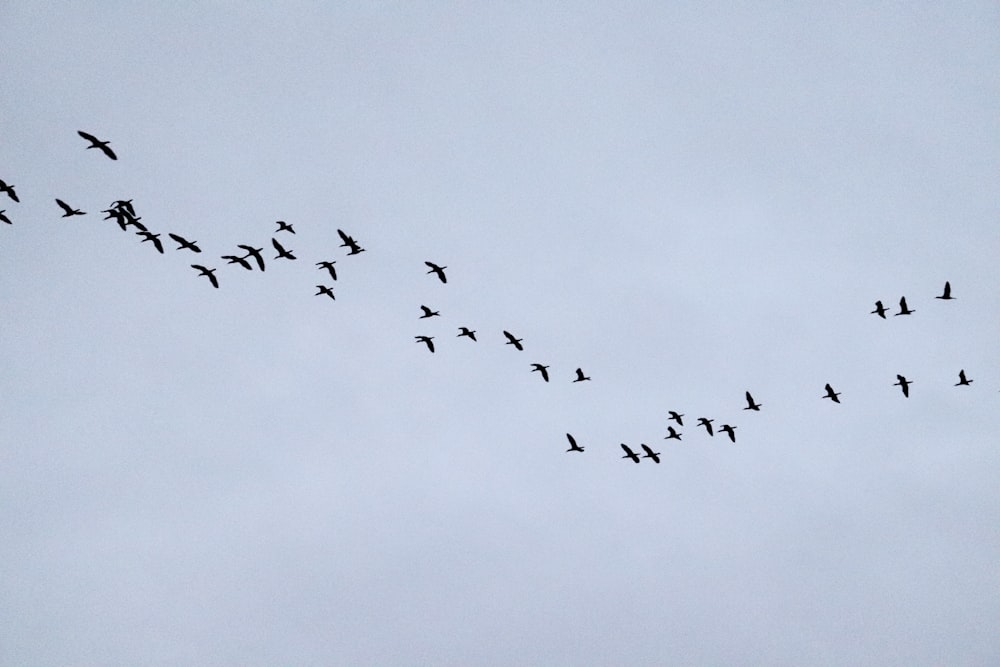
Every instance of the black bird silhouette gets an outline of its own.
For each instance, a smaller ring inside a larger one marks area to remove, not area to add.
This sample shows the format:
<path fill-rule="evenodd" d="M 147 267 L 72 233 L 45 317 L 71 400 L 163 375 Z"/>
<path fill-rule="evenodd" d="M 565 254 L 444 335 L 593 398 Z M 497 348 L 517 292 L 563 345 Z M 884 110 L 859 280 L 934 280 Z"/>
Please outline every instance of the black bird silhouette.
<path fill-rule="evenodd" d="M 265 265 L 263 257 L 261 253 L 264 248 L 255 248 L 249 245 L 241 244 L 237 244 L 237 247 L 246 251 L 247 253 L 244 258 L 254 257 L 260 271 L 265 272 Z"/>
<path fill-rule="evenodd" d="M 110 142 L 108 141 L 102 141 L 90 134 L 82 131 L 78 131 L 78 134 L 83 138 L 92 144 L 86 148 L 88 149 L 93 148 L 99 148 L 108 157 L 113 160 L 118 160 L 116 155 L 109 146 Z"/>
<path fill-rule="evenodd" d="M 126 211 L 130 216 L 135 216 L 135 211 L 131 199 L 129 200 L 117 200 L 111 204 L 111 208 L 122 210 Z"/>
<path fill-rule="evenodd" d="M 882 319 L 886 319 L 886 313 L 887 311 L 880 300 L 875 302 L 875 309 L 869 314 L 875 314 L 882 318 Z"/>
<path fill-rule="evenodd" d="M 343 242 L 339 247 L 347 247 L 351 249 L 348 255 L 354 255 L 366 250 L 359 246 L 355 240 L 340 229 L 336 230 Z"/>
<path fill-rule="evenodd" d="M 78 209 L 73 208 L 60 199 L 56 198 L 55 200 L 58 205 L 63 209 L 64 213 L 62 217 L 70 217 L 76 215 L 85 215 L 85 212 Z"/>
<path fill-rule="evenodd" d="M 676 431 L 672 425 L 668 427 L 668 435 L 663 439 L 674 439 L 681 440 L 681 434 Z"/>
<path fill-rule="evenodd" d="M 279 220 L 275 222 L 278 226 L 275 233 L 282 231 L 287 231 L 294 234 L 294 230 L 291 224 L 289 224 L 284 221 Z"/>
<path fill-rule="evenodd" d="M 429 318 L 435 316 L 440 316 L 440 313 L 437 311 L 433 311 L 428 307 L 424 305 L 419 306 L 424 313 L 418 318 L 421 319 Z"/>
<path fill-rule="evenodd" d="M 550 367 L 537 363 L 532 364 L 532 372 L 539 371 L 542 377 L 545 382 L 549 382 L 549 376 L 547 370 Z"/>
<path fill-rule="evenodd" d="M 140 231 L 136 234 L 143 237 L 142 242 L 151 241 L 159 253 L 163 255 L 164 251 L 163 246 L 159 238 L 160 234 L 155 234 L 148 231 Z"/>
<path fill-rule="evenodd" d="M 104 217 L 104 220 L 113 219 L 123 231 L 127 231 L 128 223 L 123 212 L 117 209 L 112 208 L 101 211 L 109 214 Z"/>
<path fill-rule="evenodd" d="M 647 453 L 642 458 L 651 458 L 654 462 L 658 464 L 660 463 L 660 452 L 653 452 L 649 446 L 645 444 L 641 444 L 642 449 Z"/>
<path fill-rule="evenodd" d="M 127 209 L 123 208 L 119 208 L 118 210 L 126 221 L 124 227 L 133 226 L 143 231 L 148 231 L 145 225 L 140 222 L 141 218 L 142 217 L 136 216 Z"/>
<path fill-rule="evenodd" d="M 621 458 L 628 458 L 632 459 L 636 464 L 640 463 L 640 459 L 638 455 L 633 451 L 625 444 L 621 442 L 621 448 L 625 451 L 625 455 Z"/>
<path fill-rule="evenodd" d="M 295 260 L 296 259 L 295 255 L 291 252 L 285 249 L 276 239 L 272 238 L 272 245 L 279 254 L 273 259 L 278 259 L 283 258 L 291 260 Z"/>
<path fill-rule="evenodd" d="M 834 403 L 840 403 L 839 397 L 840 393 L 834 392 L 832 387 L 828 382 L 825 386 L 826 395 L 821 398 L 827 398 L 831 399 Z"/>
<path fill-rule="evenodd" d="M 915 312 L 914 310 L 910 310 L 907 306 L 905 296 L 900 299 L 899 305 L 900 303 L 900 312 L 893 314 L 896 316 L 903 315 L 907 315 L 911 314 Z"/>
<path fill-rule="evenodd" d="M 747 402 L 747 406 L 742 409 L 747 410 L 759 411 L 761 406 L 763 405 L 755 403 L 753 398 L 749 391 L 745 391 L 745 395 Z"/>
<path fill-rule="evenodd" d="M 321 285 L 317 285 L 318 292 L 314 296 L 326 295 L 335 301 L 335 297 L 331 287 Z"/>
<path fill-rule="evenodd" d="M 177 250 L 187 249 L 197 253 L 201 253 L 201 249 L 196 244 L 196 242 L 190 241 L 174 233 L 168 233 L 169 237 L 179 244 Z"/>
<path fill-rule="evenodd" d="M 947 280 L 944 286 L 942 295 L 934 297 L 934 298 L 945 300 L 951 300 L 955 298 L 951 296 L 951 289 L 950 282 Z"/>
<path fill-rule="evenodd" d="M 415 336 L 417 342 L 422 342 L 426 344 L 430 352 L 433 353 L 435 350 L 432 340 L 434 338 L 430 336 Z"/>
<path fill-rule="evenodd" d="M 584 448 L 578 445 L 574 437 L 570 434 L 566 432 L 566 436 L 570 444 L 570 448 L 565 452 L 573 452 L 571 451 L 583 452 Z"/>
<path fill-rule="evenodd" d="M 461 337 L 463 336 L 468 337 L 475 341 L 477 340 L 475 335 L 477 331 L 468 329 L 469 328 L 462 326 L 464 327 L 459 327 L 460 332 L 457 337 Z"/>
<path fill-rule="evenodd" d="M 585 376 L 581 368 L 576 368 L 576 378 L 572 381 L 575 382 L 588 381 L 592 378 Z"/>
<path fill-rule="evenodd" d="M 684 415 L 680 414 L 675 411 L 669 411 L 669 415 L 668 419 L 676 421 L 678 425 L 683 426 L 683 422 L 682 419 Z"/>
<path fill-rule="evenodd" d="M 14 186 L 8 184 L 2 180 L 0 180 L 0 192 L 5 192 L 14 202 L 19 202 L 19 199 L 14 189 Z"/>
<path fill-rule="evenodd" d="M 227 260 L 229 264 L 238 264 L 247 270 L 252 270 L 252 267 L 246 259 L 247 258 L 230 255 L 225 256 L 221 258 Z"/>
<path fill-rule="evenodd" d="M 320 268 L 328 271 L 332 280 L 337 281 L 337 276 L 336 271 L 334 267 L 335 261 L 322 261 L 315 264 Z"/>
<path fill-rule="evenodd" d="M 909 397 L 909 391 L 908 386 L 914 381 L 910 380 L 907 380 L 903 375 L 897 374 L 897 382 L 892 384 L 895 386 L 900 386 L 904 397 Z"/>
<path fill-rule="evenodd" d="M 5 210 L 0 210 L 0 221 L 1 221 L 7 224 L 12 224 L 12 223 L 9 218 L 5 215 Z"/>
<path fill-rule="evenodd" d="M 524 339 L 519 339 L 509 332 L 504 329 L 503 333 L 507 340 L 506 344 L 512 344 L 518 350 L 523 351 L 523 347 L 521 344 Z"/>
<path fill-rule="evenodd" d="M 715 420 L 702 417 L 698 420 L 700 425 L 704 426 L 706 430 L 710 436 L 714 436 L 713 428 L 711 423 Z"/>
<path fill-rule="evenodd" d="M 191 267 L 198 270 L 201 273 L 199 274 L 207 277 L 215 288 L 219 288 L 218 280 L 214 274 L 215 270 L 214 268 L 210 269 L 198 264 L 192 264 Z"/>
<path fill-rule="evenodd" d="M 434 263 L 429 261 L 425 261 L 424 264 L 431 268 L 427 273 L 435 273 L 442 283 L 446 283 L 447 281 L 444 271 L 447 266 L 440 266 Z"/>
<path fill-rule="evenodd" d="M 959 371 L 959 382 L 953 386 L 966 386 L 970 385 L 973 381 L 966 378 L 965 374 L 964 369 Z"/>
<path fill-rule="evenodd" d="M 731 441 L 735 443 L 735 436 L 734 432 L 737 427 L 728 424 L 724 424 L 720 426 L 720 432 L 724 432 L 727 433 Z"/>

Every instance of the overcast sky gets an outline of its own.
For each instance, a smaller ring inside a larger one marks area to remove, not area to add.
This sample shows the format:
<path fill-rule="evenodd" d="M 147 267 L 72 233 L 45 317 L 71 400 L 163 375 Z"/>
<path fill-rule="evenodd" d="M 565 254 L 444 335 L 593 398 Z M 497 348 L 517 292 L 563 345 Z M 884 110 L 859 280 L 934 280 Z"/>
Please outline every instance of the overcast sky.
<path fill-rule="evenodd" d="M 2 3 L 0 8 L 0 176 L 21 199 L 0 198 L 11 224 L 0 228 L 0 665 L 995 665 L 1000 663 L 1000 363 L 1000 204 L 1000 10 L 995 3 L 806 3 L 779 10 L 766 3 Z M 102 217 L 115 199 L 129 199 L 165 252 Z M 240 243 L 264 248 L 265 273 L 225 263 Z M 623 460 L 620 444 L 652 446 L 663 462 Z M 694 425 L 699 416 L 736 426 L 736 443 Z M 110 141 L 118 161 L 88 149 L 78 129 Z M 669 409 L 685 414 L 682 441 L 666 440 Z M 894 312 L 905 295 L 913 315 L 872 316 L 876 299 Z M 350 233 L 367 251 L 348 257 L 336 229 Z M 177 250 L 168 232 L 197 242 L 203 253 Z M 299 258 L 274 260 L 273 236 Z M 63 219 L 55 197 L 88 214 Z M 446 267 L 447 284 L 427 272 L 426 260 Z M 523 338 L 523 352 L 504 344 L 503 329 Z M 214 267 L 219 289 L 189 266 Z M 314 263 L 335 259 L 336 283 Z M 841 405 L 822 398 L 826 382 L 840 392 Z M 478 341 L 457 337 L 460 325 L 476 330 Z M 763 408 L 743 411 L 748 389 Z M 569 432 L 586 451 L 566 453 Z M 895 375 L 914 380 L 905 399 Z M 434 336 L 434 354 L 413 337 Z M 418 320 L 422 304 L 442 315 Z M 549 365 L 548 384 L 530 364 Z M 956 299 L 939 301 L 946 280 Z M 577 366 L 593 380 L 572 383 Z M 961 368 L 973 384 L 956 388 Z"/>

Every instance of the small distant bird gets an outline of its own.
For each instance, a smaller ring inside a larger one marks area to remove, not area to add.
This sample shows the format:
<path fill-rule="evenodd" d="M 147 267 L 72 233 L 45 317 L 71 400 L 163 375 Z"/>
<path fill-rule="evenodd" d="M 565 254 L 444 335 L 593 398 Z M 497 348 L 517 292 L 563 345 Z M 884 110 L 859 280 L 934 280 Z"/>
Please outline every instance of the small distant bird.
<path fill-rule="evenodd" d="M 9 218 L 5 215 L 5 210 L 0 210 L 0 221 L 1 221 L 7 224 L 12 224 L 12 223 Z"/>
<path fill-rule="evenodd" d="M 8 184 L 2 180 L 0 180 L 0 192 L 6 193 L 14 202 L 19 202 L 19 199 L 14 189 L 14 186 Z"/>
<path fill-rule="evenodd" d="M 911 314 L 915 312 L 914 310 L 910 310 L 907 306 L 905 296 L 901 298 L 899 303 L 900 307 L 900 312 L 893 314 L 896 316 L 903 315 L 907 315 Z"/>
<path fill-rule="evenodd" d="M 136 234 L 143 237 L 142 242 L 151 241 L 160 254 L 164 253 L 163 245 L 159 238 L 160 234 L 155 234 L 148 231 L 140 231 Z"/>
<path fill-rule="evenodd" d="M 247 253 L 243 259 L 254 257 L 260 271 L 265 272 L 265 263 L 262 254 L 263 248 L 255 248 L 249 245 L 239 244 L 236 246 L 246 251 Z"/>
<path fill-rule="evenodd" d="M 364 251 L 365 249 L 359 246 L 355 240 L 340 229 L 337 229 L 338 233 L 343 242 L 340 247 L 346 247 L 350 248 L 349 255 L 354 255 Z"/>
<path fill-rule="evenodd" d="M 675 421 L 681 426 L 683 426 L 683 422 L 682 419 L 684 415 L 680 414 L 675 411 L 669 411 L 669 415 L 668 419 Z"/>
<path fill-rule="evenodd" d="M 122 210 L 126 211 L 130 216 L 135 216 L 135 211 L 131 199 L 129 200 L 117 200 L 111 204 L 111 208 Z"/>
<path fill-rule="evenodd" d="M 279 220 L 275 222 L 278 226 L 275 233 L 282 231 L 287 231 L 293 234 L 295 233 L 293 228 L 291 224 L 289 224 L 284 221 Z"/>
<path fill-rule="evenodd" d="M 336 271 L 334 267 L 335 261 L 322 261 L 315 264 L 320 268 L 328 271 L 332 280 L 337 281 L 337 276 Z"/>
<path fill-rule="evenodd" d="M 632 459 L 636 464 L 640 463 L 640 459 L 638 455 L 625 444 L 621 442 L 621 448 L 625 451 L 625 455 L 621 458 L 628 458 Z"/>
<path fill-rule="evenodd" d="M 747 410 L 759 411 L 761 406 L 763 405 L 755 403 L 753 398 L 749 391 L 745 391 L 745 397 L 747 401 L 747 406 L 742 409 Z"/>
<path fill-rule="evenodd" d="M 437 311 L 433 311 L 428 307 L 424 305 L 419 306 L 424 313 L 418 318 L 421 319 L 429 318 L 435 316 L 440 316 L 440 313 Z"/>
<path fill-rule="evenodd" d="M 840 403 L 839 397 L 840 393 L 834 391 L 831 385 L 828 382 L 825 386 L 826 395 L 821 398 L 827 398 L 831 399 L 834 403 Z"/>
<path fill-rule="evenodd" d="M 102 141 L 90 134 L 82 131 L 78 131 L 79 136 L 90 142 L 92 144 L 86 148 L 88 149 L 93 148 L 98 148 L 109 158 L 113 160 L 118 160 L 116 155 L 109 146 L 110 142 L 108 141 Z"/>
<path fill-rule="evenodd" d="M 191 267 L 198 270 L 201 273 L 199 274 L 207 277 L 215 288 L 219 287 L 218 281 L 215 275 L 214 276 L 215 270 L 214 268 L 210 269 L 198 264 L 192 264 Z"/>
<path fill-rule="evenodd" d="M 430 352 L 433 353 L 435 350 L 434 346 L 432 342 L 433 337 L 429 336 L 415 336 L 417 342 L 422 342 L 426 344 Z"/>
<path fill-rule="evenodd" d="M 227 260 L 229 264 L 237 263 L 245 269 L 248 270 L 252 270 L 252 267 L 249 263 L 244 257 L 240 257 L 231 255 L 227 255 L 220 258 Z"/>
<path fill-rule="evenodd" d="M 179 235 L 172 233 L 168 233 L 169 237 L 179 244 L 178 250 L 187 249 L 197 253 L 201 253 L 201 249 L 196 244 L 196 242 L 189 241 Z"/>
<path fill-rule="evenodd" d="M 902 391 L 903 395 L 908 398 L 909 394 L 908 386 L 914 382 L 906 379 L 903 375 L 897 374 L 897 382 L 892 384 L 895 386 L 900 386 Z"/>
<path fill-rule="evenodd" d="M 702 417 L 698 419 L 699 425 L 704 426 L 707 432 L 710 436 L 714 436 L 712 424 L 715 420 Z"/>
<path fill-rule="evenodd" d="M 539 371 L 542 377 L 545 382 L 549 382 L 549 376 L 547 370 L 550 367 L 537 363 L 532 364 L 532 372 Z"/>
<path fill-rule="evenodd" d="M 521 344 L 523 340 L 516 337 L 508 331 L 504 330 L 503 333 L 507 340 L 506 344 L 512 344 L 518 350 L 523 351 L 523 347 Z"/>
<path fill-rule="evenodd" d="M 720 432 L 724 432 L 727 433 L 731 441 L 735 443 L 735 436 L 734 432 L 737 427 L 726 424 L 723 424 L 720 428 Z"/>
<path fill-rule="evenodd" d="M 882 319 L 886 319 L 886 313 L 887 311 L 880 300 L 875 302 L 875 309 L 869 314 L 875 314 L 882 318 Z"/>
<path fill-rule="evenodd" d="M 576 377 L 572 382 L 577 382 L 588 381 L 592 378 L 585 376 L 581 368 L 576 368 Z"/>
<path fill-rule="evenodd" d="M 951 296 L 951 289 L 950 282 L 946 281 L 943 291 L 942 295 L 934 297 L 934 298 L 945 300 L 951 300 L 955 298 Z"/>
<path fill-rule="evenodd" d="M 442 283 L 446 283 L 447 281 L 444 271 L 447 266 L 440 266 L 434 263 L 429 261 L 425 261 L 424 264 L 431 268 L 427 273 L 435 273 L 439 279 Z"/>
<path fill-rule="evenodd" d="M 279 253 L 274 259 L 278 259 L 282 258 L 292 260 L 296 259 L 295 255 L 291 252 L 285 249 L 276 239 L 272 238 L 272 244 L 275 250 Z"/>
<path fill-rule="evenodd" d="M 647 453 L 642 458 L 651 458 L 654 462 L 658 464 L 660 463 L 660 452 L 653 452 L 649 446 L 645 444 L 641 444 L 642 449 Z"/>
<path fill-rule="evenodd" d="M 968 386 L 974 381 L 967 379 L 963 368 L 959 373 L 959 382 L 953 386 Z"/>
<path fill-rule="evenodd" d="M 471 330 L 463 326 L 458 328 L 461 330 L 457 337 L 464 337 L 462 336 L 468 337 L 474 341 L 477 340 L 475 335 L 477 331 Z"/>
<path fill-rule="evenodd" d="M 578 445 L 575 439 L 571 434 L 567 433 L 566 436 L 570 444 L 570 448 L 565 451 L 568 452 L 573 452 L 571 451 L 583 452 L 584 448 Z"/>
<path fill-rule="evenodd" d="M 85 212 L 74 208 L 70 206 L 60 199 L 56 198 L 55 200 L 58 205 L 63 209 L 64 213 L 62 217 L 70 217 L 76 215 L 85 215 Z"/>
<path fill-rule="evenodd" d="M 321 285 L 317 285 L 318 292 L 314 296 L 326 295 L 335 301 L 335 297 L 331 287 Z"/>
<path fill-rule="evenodd" d="M 681 434 L 676 431 L 672 425 L 668 427 L 668 435 L 663 439 L 674 439 L 681 440 Z"/>

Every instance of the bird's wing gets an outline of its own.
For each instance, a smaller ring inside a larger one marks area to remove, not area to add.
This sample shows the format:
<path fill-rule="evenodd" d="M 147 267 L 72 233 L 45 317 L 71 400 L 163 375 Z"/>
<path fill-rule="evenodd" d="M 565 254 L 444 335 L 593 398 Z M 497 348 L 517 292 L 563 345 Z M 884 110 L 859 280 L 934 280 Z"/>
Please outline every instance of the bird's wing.
<path fill-rule="evenodd" d="M 102 144 L 101 143 L 98 147 L 104 152 L 106 156 L 113 160 L 117 160 L 117 156 L 109 146 Z"/>
<path fill-rule="evenodd" d="M 79 136 L 95 144 L 99 144 L 100 142 L 96 137 L 86 132 L 82 131 L 78 131 Z"/>
<path fill-rule="evenodd" d="M 650 456 L 655 456 L 654 452 L 653 452 L 649 446 L 645 444 L 641 444 L 641 446 L 646 453 Z"/>
<path fill-rule="evenodd" d="M 67 213 L 72 213 L 73 209 L 68 205 L 60 199 L 56 198 L 55 200 L 58 205 Z"/>
<path fill-rule="evenodd" d="M 276 239 L 272 238 L 272 243 L 275 249 L 280 253 L 285 253 L 287 252 L 284 248 Z"/>
<path fill-rule="evenodd" d="M 621 447 L 625 452 L 627 455 L 631 457 L 635 457 L 635 452 L 629 448 L 626 444 L 622 443 L 621 442 Z"/>
<path fill-rule="evenodd" d="M 567 433 L 566 436 L 569 442 L 573 448 L 578 448 L 577 443 L 575 439 L 571 434 Z"/>

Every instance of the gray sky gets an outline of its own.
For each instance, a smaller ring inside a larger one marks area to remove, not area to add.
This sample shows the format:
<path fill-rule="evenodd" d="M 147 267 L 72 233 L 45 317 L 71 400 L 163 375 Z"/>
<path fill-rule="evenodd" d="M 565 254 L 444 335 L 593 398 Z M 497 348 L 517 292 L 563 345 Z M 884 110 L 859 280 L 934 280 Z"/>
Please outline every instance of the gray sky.
<path fill-rule="evenodd" d="M 0 228 L 0 665 L 156 665 L 995 665 L 1000 659 L 1000 487 L 1000 405 L 997 176 L 1000 171 L 1000 17 L 995 3 L 846 4 L 785 9 L 731 4 L 415 3 L 75 3 L 7 2 L 0 9 L 0 178 L 16 187 L 21 203 L 0 199 L 13 224 Z M 100 214 L 114 199 L 128 199 L 166 246 L 164 256 Z M 265 247 L 267 272 L 247 272 L 218 259 L 242 242 Z M 736 444 L 692 426 L 701 415 L 738 426 Z M 277 234 L 300 259 L 274 262 L 270 241 L 279 218 L 297 230 Z M 878 298 L 893 309 L 904 294 L 915 314 L 883 320 L 869 314 Z M 621 442 L 662 452 L 662 464 L 621 460 Z M 77 129 L 111 140 L 117 162 L 86 149 Z M 686 414 L 682 442 L 665 441 L 668 409 Z M 201 255 L 176 251 L 167 231 L 198 241 Z M 368 251 L 347 257 L 336 229 L 350 232 Z M 313 263 L 336 258 L 339 280 L 331 283 Z M 425 259 L 447 266 L 447 285 L 426 274 Z M 217 267 L 218 291 L 188 265 Z M 893 385 L 897 372 L 915 380 L 908 400 Z M 62 220 L 55 197 L 89 213 Z M 843 394 L 841 406 L 819 398 L 827 381 Z M 504 328 L 525 339 L 523 353 L 503 344 Z M 742 410 L 746 389 L 764 406 L 758 414 Z M 317 284 L 333 284 L 336 301 L 314 296 Z M 478 342 L 456 337 L 459 325 L 478 330 Z M 570 431 L 587 451 L 565 454 Z M 548 385 L 529 366 L 550 364 Z M 948 279 L 957 299 L 936 300 Z M 418 321 L 422 303 L 443 314 Z M 434 355 L 413 339 L 434 335 Z M 579 365 L 593 381 L 569 382 Z M 953 387 L 962 368 L 974 384 Z"/>

